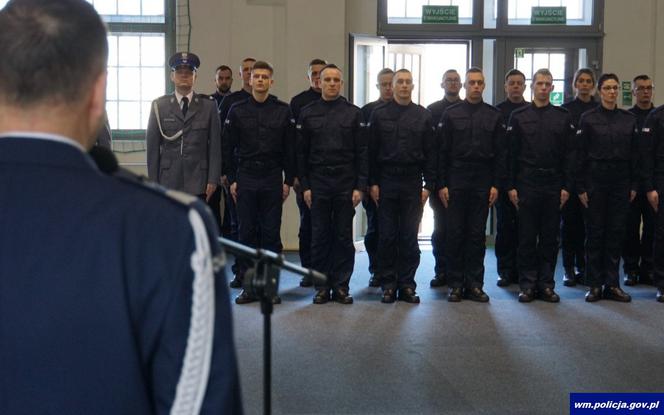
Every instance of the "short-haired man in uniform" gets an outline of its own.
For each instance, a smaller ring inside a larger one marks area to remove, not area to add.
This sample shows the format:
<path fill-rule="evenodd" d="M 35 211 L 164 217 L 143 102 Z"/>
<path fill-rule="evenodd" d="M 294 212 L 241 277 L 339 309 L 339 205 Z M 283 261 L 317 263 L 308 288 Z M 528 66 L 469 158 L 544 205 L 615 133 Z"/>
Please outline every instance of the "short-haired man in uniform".
<path fill-rule="evenodd" d="M 438 180 L 439 196 L 447 210 L 446 252 L 449 290 L 448 302 L 459 302 L 463 297 L 480 302 L 489 302 L 489 296 L 482 290 L 484 282 L 485 228 L 489 210 L 498 198 L 498 188 L 504 179 L 506 150 L 505 139 L 505 127 L 500 110 L 483 102 L 482 95 L 485 85 L 483 72 L 478 68 L 470 68 L 466 73 L 465 85 L 466 97 L 464 101 L 448 108 L 443 115 L 439 128 L 440 155 Z"/>
<path fill-rule="evenodd" d="M 224 158 L 228 165 L 228 178 L 231 193 L 236 203 L 239 229 L 239 242 L 252 247 L 264 249 L 280 253 L 282 248 L 280 236 L 282 209 L 282 204 L 289 194 L 294 175 L 294 130 L 290 110 L 287 104 L 270 95 L 269 91 L 273 83 L 273 68 L 267 62 L 257 61 L 252 68 L 251 75 L 252 97 L 233 105 L 225 122 L 225 132 L 224 143 L 229 143 L 224 149 L 228 156 Z M 244 275 L 251 263 L 246 260 L 238 261 L 237 275 L 240 280 L 244 280 Z M 239 305 L 257 300 L 245 289 L 235 300 Z M 274 304 L 281 302 L 278 296 L 273 299 Z"/>
<path fill-rule="evenodd" d="M 212 220 L 203 202 L 198 198 L 135 180 L 108 174 L 86 152 L 92 148 L 104 115 L 108 46 L 105 25 L 90 3 L 82 0 L 12 0 L 0 12 L 0 42 L 3 46 L 0 73 L 0 239 L 0 403 L 1 414 L 242 414 L 228 293 L 223 283 L 223 260 Z M 44 73 L 57 74 L 58 82 L 54 83 Z"/>
<path fill-rule="evenodd" d="M 252 96 L 251 77 L 251 71 L 256 60 L 252 57 L 248 57 L 243 59 L 239 67 L 238 73 L 243 81 L 242 89 L 225 96 L 222 100 L 219 106 L 219 115 L 222 125 L 221 139 L 222 143 L 222 156 L 225 160 L 230 154 L 224 154 L 223 148 L 229 145 L 224 142 L 224 133 L 225 121 L 232 106 L 236 103 L 248 99 Z M 224 188 L 225 196 L 225 202 L 224 229 L 229 229 L 228 238 L 232 240 L 239 240 L 236 205 L 230 193 L 230 184 L 227 177 L 228 173 L 228 163 L 222 163 L 222 184 Z M 241 276 L 238 275 L 238 261 L 236 257 L 235 263 L 231 267 L 234 277 L 229 284 L 231 288 L 240 288 L 242 284 Z"/>
<path fill-rule="evenodd" d="M 369 157 L 371 197 L 378 206 L 379 223 L 378 272 L 383 292 L 381 302 L 392 303 L 398 299 L 410 303 L 419 303 L 420 299 L 416 292 L 415 274 L 420 262 L 420 253 L 417 235 L 424 204 L 435 187 L 436 156 L 431 114 L 423 107 L 412 102 L 413 78 L 409 69 L 396 70 L 393 80 L 393 100 L 378 107 L 373 111 L 369 131 Z"/>
<path fill-rule="evenodd" d="M 560 240 L 563 266 L 564 270 L 563 282 L 564 286 L 574 286 L 578 283 L 585 283 L 586 257 L 585 241 L 586 235 L 586 227 L 581 203 L 578 197 L 571 197 L 561 211 L 561 233 Z M 561 106 L 570 112 L 574 126 L 578 128 L 581 115 L 585 112 L 596 107 L 599 103 L 594 99 L 595 85 L 595 74 L 591 68 L 580 68 L 574 73 L 573 86 L 575 93 L 575 98 Z M 576 194 L 576 189 L 569 189 L 572 194 Z"/>
<path fill-rule="evenodd" d="M 226 65 L 219 65 L 215 71 L 215 84 L 216 88 L 215 92 L 211 95 L 215 100 L 219 109 L 223 98 L 231 94 L 231 87 L 233 82 L 232 69 Z"/>
<path fill-rule="evenodd" d="M 496 216 L 495 255 L 496 255 L 498 278 L 497 285 L 504 288 L 512 283 L 518 283 L 519 279 L 517 264 L 518 229 L 516 208 L 511 202 L 506 188 L 499 189 L 499 197 L 495 204 Z M 505 74 L 504 90 L 507 98 L 496 105 L 503 115 L 503 120 L 506 126 L 513 111 L 528 104 L 525 100 L 523 95 L 526 87 L 525 75 L 517 69 L 512 69 Z"/>
<path fill-rule="evenodd" d="M 642 143 L 640 147 L 642 168 L 642 187 L 646 193 L 648 201 L 655 215 L 655 226 L 653 246 L 653 283 L 657 288 L 656 298 L 658 302 L 664 303 L 664 173 L 664 104 L 651 111 L 646 120 L 642 132 Z"/>
<path fill-rule="evenodd" d="M 530 302 L 537 298 L 549 302 L 557 302 L 561 299 L 554 291 L 555 283 L 554 279 L 558 248 L 558 239 L 561 209 L 570 197 L 569 190 L 572 186 L 574 167 L 574 138 L 576 131 L 568 111 L 550 104 L 550 94 L 554 89 L 552 73 L 547 69 L 539 69 L 533 76 L 531 87 L 533 94 L 532 104 L 512 111 L 508 127 L 508 141 L 510 145 L 508 182 L 505 187 L 508 191 L 511 202 L 518 211 L 518 264 L 520 292 L 518 297 L 520 302 Z"/>
<path fill-rule="evenodd" d="M 378 237 L 379 236 L 377 206 L 370 197 L 370 193 L 368 190 L 364 195 L 362 203 L 366 213 L 367 219 L 367 229 L 364 238 L 364 243 L 369 261 L 369 271 L 371 275 L 369 282 L 369 287 L 380 287 L 380 281 L 375 273 L 377 268 L 377 259 Z M 379 98 L 375 101 L 369 103 L 362 107 L 363 119 L 368 122 L 374 109 L 384 103 L 391 101 L 393 97 L 392 81 L 394 76 L 394 71 L 389 68 L 384 68 L 377 74 L 377 82 L 376 86 L 379 91 Z"/>
<path fill-rule="evenodd" d="M 170 57 L 171 79 L 175 86 L 175 92 L 156 99 L 152 104 L 146 134 L 148 176 L 150 180 L 172 189 L 186 192 L 208 200 L 215 190 L 220 180 L 221 169 L 220 124 L 214 99 L 194 92 L 197 70 L 200 65 L 200 60 L 195 54 L 187 52 L 178 52 Z"/>
<path fill-rule="evenodd" d="M 311 212 L 312 235 L 311 250 L 311 267 L 327 275 L 328 279 L 325 286 L 316 286 L 316 293 L 313 299 L 314 304 L 324 304 L 331 299 L 342 304 L 350 304 L 354 301 L 349 293 L 349 282 L 354 266 L 355 250 L 352 238 L 352 221 L 356 206 L 362 201 L 362 193 L 367 187 L 367 149 L 361 110 L 340 95 L 343 84 L 342 72 L 336 65 L 328 64 L 320 70 L 321 99 L 302 108 L 297 124 L 297 149 L 298 167 L 304 200 Z"/>
<path fill-rule="evenodd" d="M 638 187 L 636 198 L 630 204 L 630 208 L 627 219 L 627 225 L 624 244 L 622 249 L 623 267 L 625 275 L 624 285 L 633 286 L 639 283 L 652 285 L 653 263 L 652 251 L 655 226 L 655 217 L 642 186 Z M 655 108 L 652 101 L 653 97 L 654 86 L 651 78 L 646 74 L 636 76 L 632 82 L 632 93 L 636 100 L 635 105 L 628 110 L 637 117 L 637 127 L 641 132 L 648 114 Z"/>
<path fill-rule="evenodd" d="M 300 216 L 300 221 L 298 234 L 299 242 L 299 254 L 301 265 L 306 268 L 311 268 L 311 243 L 312 239 L 311 220 L 310 210 L 303 198 L 303 190 L 300 185 L 300 183 L 297 177 L 294 183 L 294 189 L 296 196 L 296 201 Z M 307 79 L 309 84 L 309 88 L 293 97 L 290 102 L 290 106 L 293 118 L 297 121 L 303 107 L 321 98 L 320 77 L 320 72 L 323 67 L 327 65 L 327 61 L 317 58 L 310 60 L 307 72 Z M 311 287 L 313 284 L 310 277 L 303 277 L 300 282 L 300 286 L 305 287 Z"/>
<path fill-rule="evenodd" d="M 446 228 L 445 217 L 446 210 L 438 197 L 435 195 L 429 198 L 429 204 L 433 211 L 434 219 L 433 231 L 431 237 L 432 251 L 435 261 L 434 271 L 435 273 L 434 277 L 430 282 L 430 287 L 434 288 L 441 287 L 447 284 L 444 248 L 445 242 L 445 233 Z M 457 70 L 453 69 L 449 69 L 443 73 L 441 88 L 445 91 L 444 98 L 431 104 L 426 108 L 432 113 L 432 122 L 435 127 L 441 120 L 443 112 L 450 106 L 460 101 L 459 93 L 461 88 L 461 79 Z M 441 144 L 437 142 L 437 147 Z"/>

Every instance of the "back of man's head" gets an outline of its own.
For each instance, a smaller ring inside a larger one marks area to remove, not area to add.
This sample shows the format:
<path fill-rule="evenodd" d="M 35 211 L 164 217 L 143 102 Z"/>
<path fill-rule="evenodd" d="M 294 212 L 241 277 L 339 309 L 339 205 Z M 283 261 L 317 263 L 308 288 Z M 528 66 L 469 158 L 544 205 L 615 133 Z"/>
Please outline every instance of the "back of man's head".
<path fill-rule="evenodd" d="M 27 108 L 38 105 L 63 103 L 80 98 L 106 69 L 108 50 L 105 27 L 92 5 L 83 0 L 11 0 L 0 13 L 0 48 L 2 55 L 0 62 L 0 104 L 14 107 Z"/>

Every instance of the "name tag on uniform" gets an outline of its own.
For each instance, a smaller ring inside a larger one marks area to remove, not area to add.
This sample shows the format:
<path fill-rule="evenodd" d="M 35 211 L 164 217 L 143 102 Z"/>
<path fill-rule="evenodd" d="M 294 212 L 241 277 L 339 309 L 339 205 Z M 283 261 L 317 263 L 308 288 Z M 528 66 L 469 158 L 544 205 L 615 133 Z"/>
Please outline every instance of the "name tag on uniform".
<path fill-rule="evenodd" d="M 163 121 L 166 122 L 174 122 L 177 120 L 174 118 L 164 118 Z"/>
<path fill-rule="evenodd" d="M 643 127 L 642 132 L 647 133 L 651 132 L 650 131 L 650 128 L 644 128 Z"/>

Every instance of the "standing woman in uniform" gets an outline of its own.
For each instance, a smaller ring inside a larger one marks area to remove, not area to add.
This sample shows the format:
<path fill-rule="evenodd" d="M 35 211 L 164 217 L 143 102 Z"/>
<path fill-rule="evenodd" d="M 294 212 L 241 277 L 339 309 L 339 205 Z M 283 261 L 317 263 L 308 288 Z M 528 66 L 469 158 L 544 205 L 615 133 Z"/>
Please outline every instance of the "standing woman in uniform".
<path fill-rule="evenodd" d="M 585 209 L 587 228 L 586 250 L 587 254 L 587 280 L 590 288 L 586 295 L 586 301 L 593 302 L 603 298 L 623 302 L 631 302 L 631 297 L 620 288 L 619 277 L 619 264 L 626 219 L 630 202 L 635 198 L 638 179 L 638 132 L 634 115 L 617 107 L 619 80 L 615 74 L 603 74 L 597 82 L 601 100 L 600 106 L 586 112 L 582 115 L 577 133 L 579 140 L 577 190 L 581 203 Z"/>

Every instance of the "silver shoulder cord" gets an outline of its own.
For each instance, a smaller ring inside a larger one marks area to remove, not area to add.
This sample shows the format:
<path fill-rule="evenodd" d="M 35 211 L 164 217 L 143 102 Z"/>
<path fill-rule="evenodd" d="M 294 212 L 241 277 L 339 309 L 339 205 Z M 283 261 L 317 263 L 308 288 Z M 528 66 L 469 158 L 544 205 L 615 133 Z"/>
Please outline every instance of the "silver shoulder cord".
<path fill-rule="evenodd" d="M 167 136 L 163 131 L 161 124 L 160 118 L 157 101 L 156 100 L 153 102 L 153 106 L 155 113 L 157 122 L 160 133 L 163 138 L 169 141 L 173 141 L 177 139 L 183 134 L 183 130 L 182 129 L 172 136 Z"/>

